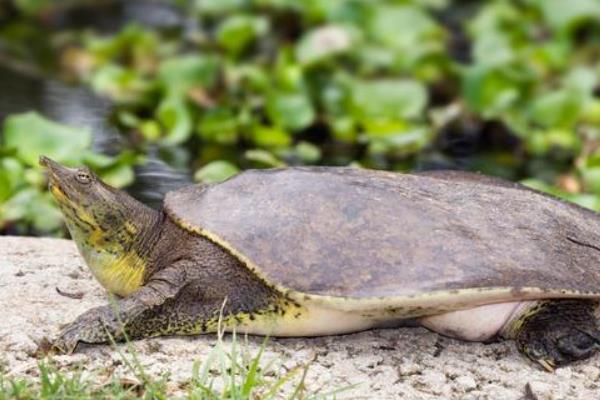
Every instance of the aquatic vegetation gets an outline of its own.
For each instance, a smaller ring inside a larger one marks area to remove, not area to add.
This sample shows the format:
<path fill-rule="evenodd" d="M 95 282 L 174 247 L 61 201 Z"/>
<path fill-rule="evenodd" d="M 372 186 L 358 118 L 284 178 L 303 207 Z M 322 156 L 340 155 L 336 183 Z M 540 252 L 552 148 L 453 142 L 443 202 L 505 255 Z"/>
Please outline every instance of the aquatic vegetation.
<path fill-rule="evenodd" d="M 381 1 L 204 0 L 193 2 L 164 2 L 158 19 L 150 12 L 107 29 L 102 24 L 68 25 L 67 9 L 42 1 L 19 1 L 0 29 L 2 59 L 17 60 L 56 77 L 90 88 L 116 104 L 112 121 L 126 139 L 122 154 L 109 157 L 82 150 L 86 134 L 55 150 L 79 159 L 62 159 L 53 154 L 60 162 L 86 163 L 106 174 L 114 174 L 114 182 L 123 187 L 135 179 L 130 168 L 152 149 L 158 148 L 165 161 L 195 173 L 197 181 L 222 180 L 242 169 L 292 165 L 350 165 L 393 170 L 452 168 L 475 170 L 524 182 L 600 211 L 600 25 L 600 4 L 594 0 L 576 0 L 567 3 L 537 0 L 466 3 L 443 0 Z M 48 150 L 31 142 L 43 138 L 23 132 L 16 141 L 11 121 L 16 117 L 6 118 L 0 158 L 0 228 L 9 225 L 44 232 L 59 232 L 59 222 L 35 221 L 56 213 L 50 203 L 40 200 L 35 207 L 46 211 L 27 214 L 16 206 L 34 187 L 35 197 L 45 198 L 40 170 L 29 162 L 36 152 Z"/>

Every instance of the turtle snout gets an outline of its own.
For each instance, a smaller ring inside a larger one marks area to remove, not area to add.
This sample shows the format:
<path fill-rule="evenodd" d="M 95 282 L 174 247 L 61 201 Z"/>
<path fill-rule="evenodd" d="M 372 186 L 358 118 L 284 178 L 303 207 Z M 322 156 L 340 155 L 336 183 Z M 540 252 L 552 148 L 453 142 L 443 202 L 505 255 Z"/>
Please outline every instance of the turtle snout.
<path fill-rule="evenodd" d="M 62 169 L 66 169 L 62 165 L 55 161 L 45 156 L 40 156 L 39 159 L 39 165 L 40 165 L 48 169 L 48 170 L 53 172 Z"/>

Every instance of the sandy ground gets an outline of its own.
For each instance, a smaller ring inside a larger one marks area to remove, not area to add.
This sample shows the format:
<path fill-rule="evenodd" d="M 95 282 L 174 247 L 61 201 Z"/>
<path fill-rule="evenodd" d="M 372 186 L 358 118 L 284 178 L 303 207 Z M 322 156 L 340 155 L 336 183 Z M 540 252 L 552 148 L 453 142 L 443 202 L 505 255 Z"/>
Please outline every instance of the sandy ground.
<path fill-rule="evenodd" d="M 510 342 L 490 344 L 466 343 L 444 338 L 420 328 L 378 330 L 349 335 L 317 338 L 271 339 L 268 344 L 264 360 L 275 360 L 280 371 L 290 370 L 299 364 L 312 363 L 307 376 L 307 385 L 310 390 L 354 386 L 336 397 L 354 399 L 591 399 L 600 397 L 600 357 L 550 373 L 545 372 L 520 356 Z M 55 337 L 61 326 L 89 308 L 106 302 L 105 292 L 93 279 L 77 253 L 73 243 L 65 240 L 0 237 L 0 368 L 11 376 L 36 376 L 40 344 Z M 138 352 L 140 360 L 150 374 L 159 376 L 166 372 L 170 373 L 169 386 L 174 392 L 180 391 L 190 379 L 193 363 L 205 360 L 215 343 L 215 335 L 183 338 L 177 337 L 147 339 L 134 342 L 133 347 Z M 77 366 L 104 376 L 108 373 L 131 376 L 117 352 L 108 345 L 86 346 L 74 355 L 53 356 L 54 363 L 64 370 Z M 257 352 L 262 338 L 249 338 L 246 349 L 251 353 Z M 65 293 L 83 293 L 81 300 L 67 297 L 57 292 L 57 288 Z"/>

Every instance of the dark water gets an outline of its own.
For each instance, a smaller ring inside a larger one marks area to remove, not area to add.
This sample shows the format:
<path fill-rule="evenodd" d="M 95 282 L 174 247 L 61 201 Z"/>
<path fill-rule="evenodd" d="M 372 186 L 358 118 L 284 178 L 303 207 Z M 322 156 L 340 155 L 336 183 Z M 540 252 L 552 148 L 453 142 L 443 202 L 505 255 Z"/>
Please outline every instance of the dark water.
<path fill-rule="evenodd" d="M 186 27 L 190 21 L 181 8 L 175 6 L 173 0 L 88 0 L 71 1 L 57 2 L 53 9 L 44 16 L 44 23 L 48 28 L 57 30 L 66 29 L 92 28 L 100 32 L 116 32 L 125 24 L 134 23 L 160 30 L 178 30 Z"/>
<path fill-rule="evenodd" d="M 93 149 L 97 152 L 112 155 L 127 147 L 127 139 L 109 122 L 113 108 L 109 101 L 95 95 L 85 88 L 68 85 L 58 81 L 35 76 L 0 65 L 0 125 L 9 114 L 36 111 L 48 118 L 72 126 L 86 127 L 93 132 Z M 161 158 L 158 148 L 150 147 L 147 151 L 147 163 L 135 167 L 136 183 L 127 189 L 132 195 L 147 204 L 159 208 L 165 193 L 191 182 L 191 171 L 182 171 L 171 166 Z"/>

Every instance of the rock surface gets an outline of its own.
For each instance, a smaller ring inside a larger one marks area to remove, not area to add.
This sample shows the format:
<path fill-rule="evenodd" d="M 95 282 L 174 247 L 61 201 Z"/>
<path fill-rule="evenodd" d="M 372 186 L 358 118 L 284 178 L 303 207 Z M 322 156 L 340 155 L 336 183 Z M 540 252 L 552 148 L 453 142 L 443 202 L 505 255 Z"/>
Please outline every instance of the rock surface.
<path fill-rule="evenodd" d="M 600 391 L 600 357 L 559 370 L 553 374 L 545 372 L 520 356 L 510 342 L 489 344 L 465 343 L 441 337 L 424 329 L 407 328 L 370 331 L 356 334 L 323 338 L 269 339 L 264 357 L 265 362 L 275 360 L 281 372 L 299 365 L 311 364 L 306 380 L 309 391 L 324 387 L 324 391 L 353 386 L 340 394 L 336 398 L 361 399 L 583 399 L 597 398 Z M 72 242 L 66 240 L 0 237 L 0 369 L 10 376 L 35 376 L 41 356 L 38 347 L 55 336 L 61 327 L 89 308 L 103 304 L 107 301 L 105 292 L 92 278 Z M 209 336 L 156 338 L 131 343 L 147 373 L 157 376 L 169 372 L 169 387 L 174 393 L 181 392 L 190 378 L 194 362 L 204 362 L 215 343 L 215 335 Z M 78 367 L 101 376 L 116 374 L 127 377 L 132 375 L 116 350 L 107 345 L 80 346 L 81 350 L 73 355 L 52 356 L 54 364 L 65 370 Z M 262 342 L 262 338 L 249 337 L 244 347 L 251 354 L 256 354 Z M 119 345 L 119 349 L 126 353 L 126 345 Z"/>

